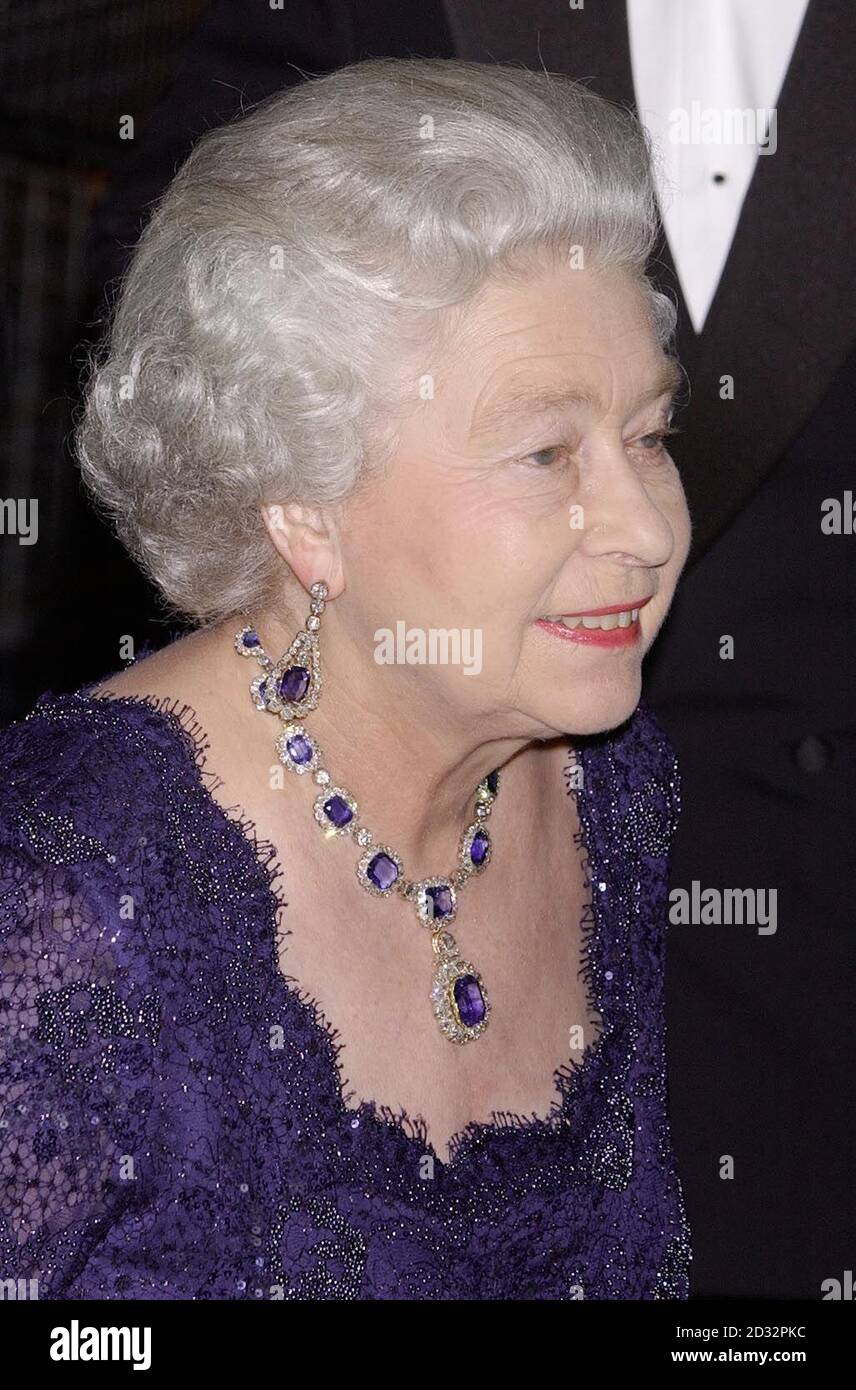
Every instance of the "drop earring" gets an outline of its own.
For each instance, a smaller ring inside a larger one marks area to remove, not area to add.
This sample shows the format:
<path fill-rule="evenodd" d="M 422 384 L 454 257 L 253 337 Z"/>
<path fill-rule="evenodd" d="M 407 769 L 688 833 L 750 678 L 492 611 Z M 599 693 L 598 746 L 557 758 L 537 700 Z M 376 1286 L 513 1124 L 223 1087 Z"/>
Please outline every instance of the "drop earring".
<path fill-rule="evenodd" d="M 250 691 L 257 709 L 279 714 L 284 721 L 301 719 L 318 706 L 322 683 L 318 635 L 328 593 L 327 584 L 319 580 L 310 587 L 310 612 L 303 629 L 298 632 L 284 654 L 274 663 L 264 654 L 258 634 L 252 627 L 243 627 L 235 639 L 236 650 L 242 655 L 255 657 L 262 667 L 262 674 L 251 682 Z"/>

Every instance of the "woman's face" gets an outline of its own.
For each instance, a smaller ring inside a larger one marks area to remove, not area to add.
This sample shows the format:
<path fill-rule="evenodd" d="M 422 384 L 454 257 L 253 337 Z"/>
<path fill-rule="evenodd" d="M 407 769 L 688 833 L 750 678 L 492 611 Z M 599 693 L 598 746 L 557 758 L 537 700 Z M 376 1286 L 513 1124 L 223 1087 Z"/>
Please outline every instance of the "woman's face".
<path fill-rule="evenodd" d="M 417 700 L 495 736 L 547 737 L 566 732 L 582 734 L 614 728 L 633 712 L 640 696 L 642 659 L 666 615 L 689 545 L 689 519 L 679 475 L 662 442 L 676 383 L 649 323 L 643 292 L 628 274 L 560 267 L 515 284 L 491 281 L 463 311 L 441 361 L 413 362 L 414 395 L 425 397 L 402 421 L 399 447 L 385 476 L 369 485 L 348 505 L 342 533 L 345 620 L 371 645 L 379 628 L 423 631 L 429 658 L 431 629 L 461 634 L 462 663 L 377 667 L 378 677 L 405 680 Z"/>

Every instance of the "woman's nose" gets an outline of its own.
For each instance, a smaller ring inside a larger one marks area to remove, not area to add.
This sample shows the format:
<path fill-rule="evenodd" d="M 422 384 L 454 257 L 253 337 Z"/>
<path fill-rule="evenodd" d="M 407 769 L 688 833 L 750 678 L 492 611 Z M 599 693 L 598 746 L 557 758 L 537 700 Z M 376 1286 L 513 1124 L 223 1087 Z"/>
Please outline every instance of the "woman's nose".
<path fill-rule="evenodd" d="M 589 553 L 603 556 L 612 554 L 651 567 L 664 565 L 671 558 L 676 540 L 668 518 L 657 504 L 639 470 L 640 466 L 628 454 L 623 444 L 600 445 L 592 462 L 586 495 L 582 502 L 583 544 Z"/>

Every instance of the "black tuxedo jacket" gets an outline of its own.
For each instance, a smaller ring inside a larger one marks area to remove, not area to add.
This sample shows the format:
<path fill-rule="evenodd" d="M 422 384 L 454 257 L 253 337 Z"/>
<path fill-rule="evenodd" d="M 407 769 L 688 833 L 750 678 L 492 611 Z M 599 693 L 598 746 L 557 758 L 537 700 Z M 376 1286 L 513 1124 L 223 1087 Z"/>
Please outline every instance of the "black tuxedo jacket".
<path fill-rule="evenodd" d="M 856 693 L 853 661 L 855 536 L 821 532 L 822 502 L 856 489 L 856 119 L 853 100 L 856 9 L 851 0 L 811 0 L 778 106 L 778 150 L 759 159 L 724 272 L 701 335 L 694 333 L 664 238 L 657 277 L 681 307 L 677 348 L 693 392 L 672 452 L 681 469 L 694 523 L 692 559 L 670 617 L 647 664 L 647 692 L 677 747 L 682 766 L 684 810 L 674 854 L 674 886 L 776 890 L 777 931 L 763 936 L 750 926 L 672 926 L 669 941 L 667 1003 L 673 1132 L 694 1236 L 695 1295 L 820 1298 L 822 1280 L 842 1277 L 856 1250 L 852 1190 L 852 975 L 848 973 L 856 889 L 852 843 Z M 151 119 L 131 165 L 117 170 L 112 192 L 99 211 L 91 250 L 95 285 L 120 272 L 147 211 L 201 132 L 289 82 L 369 56 L 450 56 L 563 71 L 626 106 L 634 103 L 625 6 L 618 0 L 588 0 L 581 11 L 547 0 L 291 0 L 283 12 L 231 0 L 214 5 L 187 48 L 179 78 Z M 734 638 L 733 660 L 719 656 L 722 636 Z M 722 399 L 720 381 L 733 378 L 733 399 Z"/>

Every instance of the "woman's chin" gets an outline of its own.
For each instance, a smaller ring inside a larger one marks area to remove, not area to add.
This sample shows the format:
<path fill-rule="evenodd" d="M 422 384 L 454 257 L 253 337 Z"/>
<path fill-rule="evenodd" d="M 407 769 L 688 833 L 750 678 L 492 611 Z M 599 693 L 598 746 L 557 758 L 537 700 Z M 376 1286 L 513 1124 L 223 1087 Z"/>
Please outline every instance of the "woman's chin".
<path fill-rule="evenodd" d="M 572 691 L 570 699 L 550 702 L 552 709 L 539 709 L 539 717 L 559 732 L 581 736 L 605 733 L 617 728 L 632 716 L 638 705 L 642 690 L 641 671 L 637 668 L 635 674 L 624 679 L 595 684 L 585 691 Z"/>

